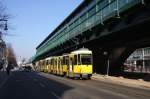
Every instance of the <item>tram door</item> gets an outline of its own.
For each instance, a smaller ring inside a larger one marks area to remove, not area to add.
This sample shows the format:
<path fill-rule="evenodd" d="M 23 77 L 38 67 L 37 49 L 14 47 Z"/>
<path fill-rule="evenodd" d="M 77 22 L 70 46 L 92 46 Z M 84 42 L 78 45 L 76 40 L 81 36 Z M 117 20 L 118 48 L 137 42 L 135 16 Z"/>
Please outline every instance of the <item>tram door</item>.
<path fill-rule="evenodd" d="M 66 74 L 66 76 L 69 76 L 69 56 L 66 56 L 65 61 L 67 69 Z"/>
<path fill-rule="evenodd" d="M 59 57 L 58 62 L 58 74 L 61 75 L 62 75 L 62 57 Z"/>
<path fill-rule="evenodd" d="M 73 77 L 73 72 L 74 74 L 73 70 L 74 72 L 74 64 L 73 63 L 74 59 L 73 55 L 70 55 L 69 58 L 69 76 L 72 77 Z"/>
<path fill-rule="evenodd" d="M 60 75 L 63 75 L 63 57 L 61 57 L 60 60 Z"/>
<path fill-rule="evenodd" d="M 59 76 L 60 72 L 60 67 L 61 63 L 60 60 L 60 56 L 58 59 L 58 66 L 57 73 Z"/>
<path fill-rule="evenodd" d="M 54 58 L 52 58 L 51 61 L 51 70 L 53 74 L 54 72 Z"/>

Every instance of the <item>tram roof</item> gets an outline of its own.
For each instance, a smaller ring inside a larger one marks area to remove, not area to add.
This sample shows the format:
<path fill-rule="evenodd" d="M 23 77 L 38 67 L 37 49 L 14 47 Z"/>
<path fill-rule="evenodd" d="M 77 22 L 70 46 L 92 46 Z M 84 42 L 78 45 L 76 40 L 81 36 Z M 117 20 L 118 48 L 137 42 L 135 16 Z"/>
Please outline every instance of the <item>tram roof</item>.
<path fill-rule="evenodd" d="M 70 53 L 72 54 L 92 54 L 92 50 L 91 52 L 90 50 L 85 48 L 81 48 L 81 49 L 73 51 L 73 52 Z"/>

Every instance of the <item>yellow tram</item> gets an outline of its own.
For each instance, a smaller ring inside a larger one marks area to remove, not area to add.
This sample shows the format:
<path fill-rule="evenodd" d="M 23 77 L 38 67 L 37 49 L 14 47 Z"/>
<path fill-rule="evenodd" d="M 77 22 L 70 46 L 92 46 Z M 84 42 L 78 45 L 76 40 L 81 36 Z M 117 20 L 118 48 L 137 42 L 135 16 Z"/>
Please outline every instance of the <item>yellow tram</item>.
<path fill-rule="evenodd" d="M 67 65 L 68 71 L 67 69 L 68 74 L 67 72 L 68 75 L 66 76 L 73 77 L 88 78 L 90 78 L 93 72 L 92 59 L 92 51 L 89 50 L 84 48 L 85 49 L 81 49 L 71 52 L 71 54 L 69 54 L 69 64 Z"/>
<path fill-rule="evenodd" d="M 68 54 L 64 54 L 61 56 L 55 56 L 49 57 L 45 59 L 41 60 L 36 63 L 37 66 L 38 64 L 37 69 L 38 71 L 42 71 L 47 72 L 58 75 L 65 76 L 72 78 L 90 78 L 93 72 L 92 57 L 92 51 L 88 50 L 90 49 L 83 48 L 72 52 Z"/>

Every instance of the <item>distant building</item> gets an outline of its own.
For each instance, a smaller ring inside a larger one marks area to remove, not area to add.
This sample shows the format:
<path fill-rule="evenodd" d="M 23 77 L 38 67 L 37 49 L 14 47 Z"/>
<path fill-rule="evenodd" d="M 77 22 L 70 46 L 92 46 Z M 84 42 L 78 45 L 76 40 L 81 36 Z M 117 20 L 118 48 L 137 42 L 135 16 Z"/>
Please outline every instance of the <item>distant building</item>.
<path fill-rule="evenodd" d="M 6 45 L 4 41 L 2 39 L 0 35 L 0 68 L 1 70 L 4 66 L 6 62 Z"/>
<path fill-rule="evenodd" d="M 150 47 L 146 47 L 148 48 L 144 48 L 138 49 L 132 53 L 126 61 L 125 64 L 126 68 L 125 66 L 125 71 L 136 72 L 150 73 Z"/>

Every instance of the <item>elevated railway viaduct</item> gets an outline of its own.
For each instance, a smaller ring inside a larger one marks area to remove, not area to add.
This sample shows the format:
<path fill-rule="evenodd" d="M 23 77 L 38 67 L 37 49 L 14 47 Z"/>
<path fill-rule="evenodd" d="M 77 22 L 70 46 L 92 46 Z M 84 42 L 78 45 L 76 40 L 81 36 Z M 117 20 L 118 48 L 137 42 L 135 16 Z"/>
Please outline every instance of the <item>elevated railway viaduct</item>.
<path fill-rule="evenodd" d="M 128 58 L 130 54 L 138 48 L 150 46 L 150 28 L 149 30 L 150 22 L 150 7 L 149 0 L 85 0 L 51 33 L 50 33 L 48 37 L 37 46 L 36 50 L 36 54 L 33 59 L 33 62 L 50 56 L 61 55 L 82 47 L 89 48 L 93 53 L 93 58 L 94 72 L 101 73 L 106 73 L 106 69 L 108 64 L 109 59 L 110 71 L 111 74 L 121 74 L 123 71 L 123 65 L 124 61 Z"/>

